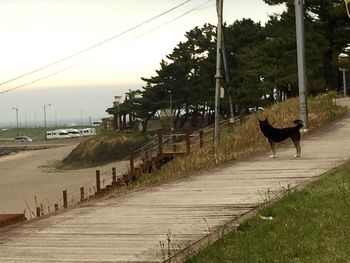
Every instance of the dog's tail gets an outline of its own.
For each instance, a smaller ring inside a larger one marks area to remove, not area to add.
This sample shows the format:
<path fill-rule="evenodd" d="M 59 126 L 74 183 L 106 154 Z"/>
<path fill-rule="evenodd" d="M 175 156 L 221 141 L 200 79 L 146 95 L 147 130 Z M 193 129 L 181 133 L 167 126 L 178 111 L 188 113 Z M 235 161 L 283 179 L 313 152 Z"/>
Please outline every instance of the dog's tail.
<path fill-rule="evenodd" d="M 295 120 L 292 122 L 298 125 L 296 127 L 299 129 L 303 127 L 303 121 L 299 119 Z"/>

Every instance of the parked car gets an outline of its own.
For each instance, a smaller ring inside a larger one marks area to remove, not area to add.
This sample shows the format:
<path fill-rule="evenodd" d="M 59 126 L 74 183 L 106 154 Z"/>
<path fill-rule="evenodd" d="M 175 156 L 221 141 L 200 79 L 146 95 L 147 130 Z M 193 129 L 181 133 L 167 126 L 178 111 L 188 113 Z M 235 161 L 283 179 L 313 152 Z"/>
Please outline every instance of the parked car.
<path fill-rule="evenodd" d="M 32 142 L 32 138 L 31 138 L 27 136 L 16 136 L 14 139 L 15 141 L 20 142 Z"/>
<path fill-rule="evenodd" d="M 47 140 L 54 139 L 62 139 L 71 138 L 71 137 L 67 131 L 63 129 L 58 129 L 60 130 L 48 131 L 46 133 L 46 138 Z"/>

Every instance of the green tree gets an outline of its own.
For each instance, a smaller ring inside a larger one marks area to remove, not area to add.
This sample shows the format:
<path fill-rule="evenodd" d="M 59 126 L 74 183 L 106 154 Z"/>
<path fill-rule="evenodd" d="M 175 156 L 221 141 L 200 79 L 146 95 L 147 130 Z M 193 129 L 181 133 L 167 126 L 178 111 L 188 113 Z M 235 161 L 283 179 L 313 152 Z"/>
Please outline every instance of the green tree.
<path fill-rule="evenodd" d="M 342 49 L 349 43 L 350 35 L 350 30 L 349 23 L 343 0 L 305 0 L 305 15 L 306 53 L 307 59 L 310 57 L 317 58 L 319 63 L 320 71 L 312 67 L 307 67 L 309 79 L 309 73 L 314 74 L 319 74 L 319 78 L 323 78 L 324 86 L 327 88 L 334 88 L 337 86 L 338 76 L 337 58 Z M 273 5 L 285 3 L 287 7 L 287 13 L 293 14 L 294 10 L 293 0 L 263 0 L 268 4 Z M 317 64 L 313 63 L 312 62 L 313 67 Z M 320 51 L 316 51 L 318 47 Z"/>

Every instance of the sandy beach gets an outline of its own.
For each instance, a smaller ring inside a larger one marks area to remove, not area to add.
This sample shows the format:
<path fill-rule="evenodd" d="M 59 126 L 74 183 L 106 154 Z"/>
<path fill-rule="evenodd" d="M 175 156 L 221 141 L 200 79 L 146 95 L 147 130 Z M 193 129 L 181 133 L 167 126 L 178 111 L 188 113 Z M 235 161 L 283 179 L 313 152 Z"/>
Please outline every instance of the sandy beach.
<path fill-rule="evenodd" d="M 53 207 L 54 203 L 59 203 L 62 198 L 62 191 L 67 189 L 69 198 L 73 198 L 72 194 L 79 199 L 79 190 L 82 185 L 87 189 L 95 183 L 95 170 L 100 169 L 102 178 L 111 176 L 111 170 L 113 166 L 119 170 L 124 168 L 129 164 L 126 162 L 118 162 L 98 167 L 71 171 L 54 171 L 51 167 L 54 162 L 62 159 L 74 149 L 77 144 L 74 144 L 48 149 L 32 151 L 25 151 L 10 155 L 4 156 L 0 158 L 0 213 L 21 213 L 25 211 L 28 218 L 30 215 L 29 210 L 34 213 L 36 205 L 42 204 L 47 209 L 48 206 Z"/>

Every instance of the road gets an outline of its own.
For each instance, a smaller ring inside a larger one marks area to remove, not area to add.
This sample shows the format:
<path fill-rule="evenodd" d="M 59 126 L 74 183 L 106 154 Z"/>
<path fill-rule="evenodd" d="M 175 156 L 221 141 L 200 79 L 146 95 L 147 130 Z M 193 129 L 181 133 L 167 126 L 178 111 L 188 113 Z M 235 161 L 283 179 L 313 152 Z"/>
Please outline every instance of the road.
<path fill-rule="evenodd" d="M 0 158 L 0 213 L 21 213 L 26 209 L 26 215 L 30 217 L 29 210 L 34 211 L 36 206 L 42 203 L 45 209 L 50 205 L 52 210 L 53 205 L 59 201 L 62 197 L 62 191 L 67 189 L 68 193 L 77 192 L 78 194 L 80 186 L 86 186 L 93 183 L 95 179 L 95 170 L 100 169 L 102 176 L 111 174 L 111 167 L 115 166 L 120 169 L 128 164 L 124 162 L 111 164 L 94 168 L 68 171 L 53 171 L 52 164 L 56 161 L 61 160 L 73 150 L 77 146 L 77 142 L 72 144 L 50 149 L 31 151 L 25 151 Z"/>

